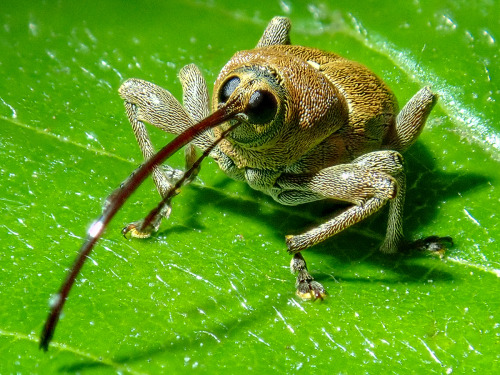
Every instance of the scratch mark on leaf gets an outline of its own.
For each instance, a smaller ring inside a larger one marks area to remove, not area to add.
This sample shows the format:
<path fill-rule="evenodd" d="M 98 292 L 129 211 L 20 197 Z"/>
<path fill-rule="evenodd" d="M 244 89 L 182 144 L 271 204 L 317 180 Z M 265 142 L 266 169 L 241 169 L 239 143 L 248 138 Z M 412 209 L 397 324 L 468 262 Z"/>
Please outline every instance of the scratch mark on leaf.
<path fill-rule="evenodd" d="M 210 336 L 219 343 L 221 342 L 216 335 L 208 331 L 195 331 L 198 333 L 203 333 L 209 336 Z"/>
<path fill-rule="evenodd" d="M 427 350 L 435 362 L 436 362 L 441 365 L 443 365 L 442 363 L 437 357 L 434 352 L 425 342 L 425 341 L 420 338 L 419 337 L 419 341 L 421 341 L 421 342 Z"/>
<path fill-rule="evenodd" d="M 476 224 L 477 225 L 481 227 L 481 225 L 479 221 L 472 216 L 466 208 L 463 209 L 466 214 L 470 220 Z"/>
<path fill-rule="evenodd" d="M 343 346 L 337 343 L 333 338 L 326 330 L 323 326 L 322 330 L 326 337 L 333 343 L 342 350 L 342 351 L 347 352 L 347 349 Z"/>
<path fill-rule="evenodd" d="M 287 328 L 291 333 L 295 333 L 295 332 L 291 325 L 287 323 L 285 319 L 281 313 L 277 310 L 275 306 L 273 306 L 273 308 L 276 312 L 278 316 L 283 322 Z"/>
<path fill-rule="evenodd" d="M 184 268 L 172 263 L 168 263 L 165 265 L 174 268 L 175 268 L 192 276 L 198 280 L 202 281 L 208 284 L 214 288 L 218 290 L 221 290 L 221 288 L 217 286 L 208 280 L 203 278 L 201 275 L 198 275 Z"/>
<path fill-rule="evenodd" d="M 248 331 L 248 334 L 252 336 L 258 340 L 260 342 L 264 344 L 269 347 L 270 347 L 270 344 L 265 341 L 261 338 L 257 336 L 257 335 L 250 331 Z"/>

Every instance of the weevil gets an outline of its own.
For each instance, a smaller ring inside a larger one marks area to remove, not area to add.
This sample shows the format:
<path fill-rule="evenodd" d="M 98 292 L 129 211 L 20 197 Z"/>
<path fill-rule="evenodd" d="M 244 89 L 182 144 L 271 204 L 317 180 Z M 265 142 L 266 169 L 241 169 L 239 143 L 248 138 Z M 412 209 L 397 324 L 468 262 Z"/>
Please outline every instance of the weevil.
<path fill-rule="evenodd" d="M 382 80 L 364 66 L 335 54 L 312 48 L 291 45 L 289 36 L 291 24 L 287 17 L 275 17 L 269 23 L 256 47 L 251 50 L 237 52 L 222 69 L 215 83 L 211 104 L 206 83 L 199 69 L 193 64 L 185 66 L 178 74 L 183 88 L 183 105 L 168 91 L 154 84 L 138 79 L 128 79 L 118 90 L 124 100 L 126 112 L 145 161 L 107 200 L 103 213 L 91 226 L 76 262 L 58 294 L 42 332 L 40 347 L 47 350 L 61 311 L 74 281 L 85 260 L 111 219 L 136 188 L 151 174 L 162 201 L 146 218 L 127 225 L 122 232 L 138 238 L 148 237 L 159 229 L 162 220 L 171 214 L 171 199 L 179 193 L 180 187 L 194 181 L 204 157 L 211 156 L 228 176 L 270 196 L 279 203 L 293 206 L 326 199 L 343 204 L 345 208 L 315 227 L 301 234 L 285 236 L 285 243 L 292 257 L 290 268 L 296 275 L 296 294 L 303 299 L 322 299 L 327 291 L 309 273 L 301 251 L 325 240 L 368 217 L 389 204 L 386 236 L 379 249 L 384 253 L 395 253 L 404 246 L 411 248 L 411 244 L 404 241 L 402 220 L 406 181 L 402 154 L 416 141 L 438 97 L 427 86 L 418 91 L 399 112 L 396 97 Z M 145 123 L 179 136 L 156 154 Z M 416 241 L 414 246 L 435 251 L 442 251 L 453 242 L 450 237 L 433 236 Z M 182 171 L 161 164 L 171 155 L 185 145 L 186 168 Z M 203 150 L 198 158 L 196 148 Z"/>

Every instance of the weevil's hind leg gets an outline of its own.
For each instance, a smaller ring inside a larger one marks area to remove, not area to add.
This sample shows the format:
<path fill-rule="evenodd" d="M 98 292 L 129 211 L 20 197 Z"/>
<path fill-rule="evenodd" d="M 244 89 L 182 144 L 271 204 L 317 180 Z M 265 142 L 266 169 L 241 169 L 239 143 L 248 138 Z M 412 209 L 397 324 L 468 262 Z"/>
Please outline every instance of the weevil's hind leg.
<path fill-rule="evenodd" d="M 261 47 L 276 45 L 290 45 L 290 39 L 289 35 L 291 27 L 291 23 L 289 19 L 285 17 L 274 17 L 269 23 L 264 32 L 256 47 L 258 48 Z"/>
<path fill-rule="evenodd" d="M 291 261 L 290 268 L 292 273 L 298 273 L 295 286 L 296 286 L 296 292 L 299 297 L 305 300 L 311 300 L 322 299 L 327 295 L 326 291 L 322 285 L 316 281 L 314 279 L 307 270 L 307 266 L 305 260 L 299 251 L 299 253 L 295 253 Z"/>
<path fill-rule="evenodd" d="M 417 139 L 423 129 L 428 116 L 437 101 L 437 95 L 432 92 L 429 87 L 424 87 L 412 97 L 408 103 L 401 110 L 396 119 L 396 126 L 388 133 L 384 142 L 386 148 L 397 151 L 401 153 L 405 152 Z"/>
<path fill-rule="evenodd" d="M 156 154 L 144 122 L 149 123 L 160 129 L 173 134 L 179 134 L 191 126 L 208 113 L 208 93 L 203 93 L 206 89 L 206 84 L 195 65 L 184 67 L 180 74 L 185 94 L 185 101 L 189 106 L 185 109 L 169 92 L 158 86 L 142 80 L 134 79 L 127 80 L 119 89 L 120 95 L 124 99 L 126 111 L 137 141 L 145 160 Z M 158 191 L 163 198 L 182 175 L 183 171 L 163 165 L 153 169 L 152 177 Z M 138 230 L 142 225 L 142 220 L 130 224 L 124 229 L 124 233 L 130 233 L 132 237 L 146 238 L 159 228 L 163 217 L 168 217 L 171 211 L 170 206 L 167 205 L 149 227 L 142 231 Z M 185 150 L 186 170 L 190 168 L 196 159 L 196 152 L 193 146 L 189 145 Z M 210 143 L 210 134 L 202 134 L 192 142 L 204 150 L 205 145 Z M 196 176 L 196 172 L 193 177 L 186 182 L 188 183 Z M 197 110 L 196 105 L 201 105 Z"/>
<path fill-rule="evenodd" d="M 442 259 L 445 255 L 446 249 L 453 246 L 453 239 L 448 236 L 444 237 L 434 236 L 436 235 L 420 239 L 412 242 L 407 245 L 406 249 L 411 252 L 416 251 L 427 252 L 438 256 Z"/>
<path fill-rule="evenodd" d="M 424 87 L 411 98 L 409 102 L 405 105 L 396 118 L 396 126 L 388 134 L 385 141 L 385 147 L 395 151 L 403 152 L 409 148 L 416 140 L 425 126 L 425 123 L 438 98 L 437 94 L 433 93 L 429 87 Z M 396 251 L 398 247 L 402 250 L 407 252 L 412 251 L 426 251 L 437 255 L 443 258 L 446 248 L 453 246 L 453 241 L 451 237 L 445 237 L 431 236 L 411 242 L 405 242 L 403 238 L 402 227 L 402 217 L 405 193 L 405 178 L 404 173 L 400 172 L 394 173 L 389 172 L 397 179 L 401 194 L 395 199 L 390 202 L 388 232 L 385 240 L 380 250 L 386 253 L 391 253 Z"/>
<path fill-rule="evenodd" d="M 183 100 L 184 108 L 194 122 L 199 122 L 210 114 L 209 103 L 209 95 L 207 85 L 205 80 L 197 66 L 193 64 L 190 64 L 183 67 L 180 71 L 178 75 L 183 88 Z"/>

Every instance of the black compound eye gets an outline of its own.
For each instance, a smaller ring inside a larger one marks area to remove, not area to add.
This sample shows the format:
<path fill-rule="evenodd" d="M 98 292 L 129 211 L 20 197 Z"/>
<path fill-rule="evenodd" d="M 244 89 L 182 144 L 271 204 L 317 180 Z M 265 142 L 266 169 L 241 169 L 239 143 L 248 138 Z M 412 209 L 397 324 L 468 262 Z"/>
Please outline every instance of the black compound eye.
<path fill-rule="evenodd" d="M 240 79 L 237 77 L 232 77 L 224 83 L 219 93 L 219 103 L 225 103 L 240 83 Z"/>
<path fill-rule="evenodd" d="M 258 90 L 251 95 L 246 113 L 249 118 L 250 122 L 254 124 L 264 124 L 269 122 L 275 117 L 277 110 L 277 102 L 275 96 L 268 91 Z"/>

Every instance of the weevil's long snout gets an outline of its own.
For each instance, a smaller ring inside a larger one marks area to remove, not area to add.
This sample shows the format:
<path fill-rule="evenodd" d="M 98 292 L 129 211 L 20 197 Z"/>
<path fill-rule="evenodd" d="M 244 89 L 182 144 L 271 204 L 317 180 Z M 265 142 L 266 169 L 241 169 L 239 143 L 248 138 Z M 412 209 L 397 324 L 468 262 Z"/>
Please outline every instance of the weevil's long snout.
<path fill-rule="evenodd" d="M 183 132 L 144 163 L 110 195 L 100 217 L 92 224 L 82 245 L 79 254 L 60 289 L 50 306 L 50 312 L 42 330 L 39 347 L 46 352 L 53 336 L 63 308 L 72 287 L 80 271 L 95 245 L 104 232 L 108 224 L 130 196 L 152 172 L 154 168 L 164 162 L 177 151 L 205 131 L 234 118 L 245 110 L 239 100 L 230 100 L 203 120 Z M 185 173 L 180 182 L 173 186 L 170 199 L 183 182 L 193 173 L 194 169 L 227 134 L 239 124 L 235 125 L 226 131 L 208 147 L 192 168 Z M 165 203 L 165 198 L 158 207 Z M 155 214 L 153 210 L 148 217 Z"/>

